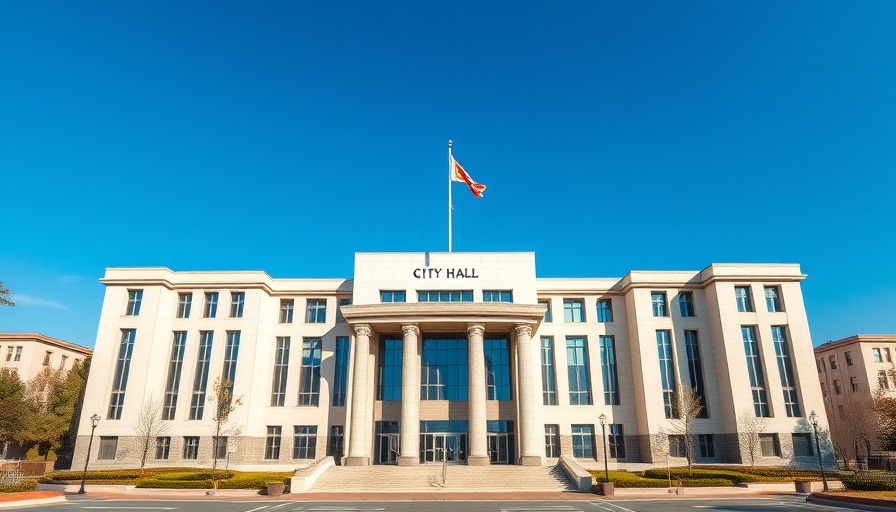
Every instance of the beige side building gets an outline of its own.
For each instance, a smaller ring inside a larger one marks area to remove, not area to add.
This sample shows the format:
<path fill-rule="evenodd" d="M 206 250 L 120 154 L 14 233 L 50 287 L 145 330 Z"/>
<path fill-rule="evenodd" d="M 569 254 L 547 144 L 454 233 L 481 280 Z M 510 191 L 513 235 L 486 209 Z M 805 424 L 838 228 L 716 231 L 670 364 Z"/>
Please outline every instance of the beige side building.
<path fill-rule="evenodd" d="M 215 452 L 233 468 L 299 467 L 328 454 L 351 465 L 486 464 L 541 465 L 566 453 L 587 464 L 604 460 L 604 442 L 610 463 L 647 462 L 685 455 L 687 442 L 699 462 L 740 462 L 750 458 L 739 441 L 746 434 L 739 418 L 744 415 L 766 418 L 757 453 L 763 463 L 817 463 L 807 414 L 824 407 L 813 364 L 812 343 L 800 287 L 804 276 L 796 264 L 713 264 L 700 271 L 633 271 L 620 278 L 537 278 L 534 253 L 357 253 L 352 277 L 331 279 L 280 279 L 261 271 L 185 272 L 159 268 L 109 268 L 103 280 L 106 290 L 74 461 L 84 463 L 94 413 L 99 416 L 90 467 L 130 467 L 137 463 L 135 428 L 140 412 L 152 403 L 168 429 L 152 439 L 149 465 L 209 465 Z M 233 381 L 233 396 L 242 397 L 221 439 L 213 439 L 212 386 L 217 377 Z M 705 405 L 690 440 L 676 433 L 676 396 L 692 388 Z"/>
<path fill-rule="evenodd" d="M 833 441 L 839 457 L 849 459 L 865 457 L 879 448 L 874 440 L 873 431 L 877 420 L 871 410 L 871 399 L 876 392 L 896 394 L 896 335 L 869 335 L 861 334 L 839 340 L 827 342 L 815 348 L 816 367 Z"/>
<path fill-rule="evenodd" d="M 11 368 L 16 370 L 23 381 L 27 382 L 45 368 L 60 369 L 67 372 L 77 362 L 81 362 L 92 354 L 93 350 L 69 342 L 36 333 L 0 333 L 0 368 Z"/>

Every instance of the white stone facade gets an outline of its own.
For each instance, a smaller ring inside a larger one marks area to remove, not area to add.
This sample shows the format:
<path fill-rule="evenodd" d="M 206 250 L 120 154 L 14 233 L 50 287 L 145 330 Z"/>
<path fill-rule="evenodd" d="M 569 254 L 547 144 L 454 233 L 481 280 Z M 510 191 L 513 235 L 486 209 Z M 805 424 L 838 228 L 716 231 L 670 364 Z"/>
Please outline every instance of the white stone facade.
<path fill-rule="evenodd" d="M 214 427 L 208 401 L 202 419 L 190 419 L 192 408 L 227 366 L 228 339 L 239 333 L 233 394 L 243 399 L 228 421 L 228 462 L 231 468 L 297 467 L 333 452 L 346 464 L 420 464 L 443 458 L 464 464 L 542 464 L 560 454 L 578 455 L 585 463 L 603 459 L 602 413 L 619 462 L 651 461 L 657 457 L 657 432 L 667 432 L 674 421 L 666 418 L 658 339 L 666 338 L 670 356 L 666 385 L 674 392 L 696 385 L 693 374 L 699 373 L 708 416 L 696 419 L 695 456 L 700 462 L 740 462 L 746 458 L 738 442 L 740 413 L 756 410 L 767 415 L 767 464 L 813 459 L 805 453 L 794 454 L 794 442 L 804 443 L 808 411 L 824 407 L 812 358 L 812 344 L 799 283 L 806 277 L 792 264 L 713 264 L 701 271 L 633 271 L 621 278 L 537 279 L 534 253 L 357 253 L 352 279 L 275 279 L 262 272 L 177 272 L 164 268 L 109 268 L 102 282 L 107 286 L 75 455 L 83 464 L 89 438 L 91 414 L 101 416 L 91 454 L 91 467 L 123 467 L 138 464 L 134 426 L 145 402 L 169 398 L 171 418 L 157 448 L 153 439 L 147 465 L 209 465 Z M 448 370 L 462 376 L 463 401 L 422 398 L 423 388 L 440 393 L 455 384 Z M 760 382 L 751 384 L 742 327 L 753 333 Z M 435 364 L 426 351 L 445 340 L 459 349 Z M 172 356 L 179 335 L 184 342 L 178 382 Z M 218 293 L 215 318 L 204 316 L 206 295 Z M 778 374 L 781 345 L 790 368 L 787 380 Z M 736 295 L 748 290 L 752 305 L 739 312 Z M 604 376 L 615 372 L 617 393 L 608 396 Z M 500 358 L 504 357 L 510 387 L 501 389 Z M 598 318 L 598 301 L 607 301 L 612 315 Z M 230 317 L 233 297 L 243 297 L 238 316 Z M 552 344 L 550 365 L 544 364 L 542 343 Z M 201 357 L 200 345 L 209 338 L 212 332 L 209 358 Z M 192 296 L 190 316 L 183 319 L 183 299 Z M 763 391 L 761 408 L 753 402 L 757 387 Z M 290 300 L 293 305 L 291 323 L 284 316 Z M 139 295 L 139 314 L 130 314 Z M 555 429 L 557 436 L 546 436 L 546 428 Z M 785 401 L 785 381 L 792 392 Z"/>

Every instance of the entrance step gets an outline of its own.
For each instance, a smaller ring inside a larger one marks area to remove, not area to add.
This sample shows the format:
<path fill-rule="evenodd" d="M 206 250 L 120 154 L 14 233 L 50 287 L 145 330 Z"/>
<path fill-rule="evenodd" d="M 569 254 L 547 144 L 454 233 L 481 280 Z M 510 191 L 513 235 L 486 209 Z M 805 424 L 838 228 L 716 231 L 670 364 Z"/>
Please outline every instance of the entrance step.
<path fill-rule="evenodd" d="M 529 491 L 575 491 L 560 466 L 525 466 L 507 465 L 481 466 L 451 465 L 445 466 L 433 465 L 403 466 L 373 465 L 367 466 L 337 466 L 329 468 L 311 488 L 310 492 L 333 492 L 378 491 L 382 492 L 450 490 L 455 491 L 504 491 L 508 490 Z"/>

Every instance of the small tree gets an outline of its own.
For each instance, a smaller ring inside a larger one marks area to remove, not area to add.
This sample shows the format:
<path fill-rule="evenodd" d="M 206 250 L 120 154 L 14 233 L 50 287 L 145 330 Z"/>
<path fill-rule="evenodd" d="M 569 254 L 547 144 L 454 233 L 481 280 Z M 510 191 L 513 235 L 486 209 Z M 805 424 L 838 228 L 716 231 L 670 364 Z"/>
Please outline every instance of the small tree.
<path fill-rule="evenodd" d="M 768 422 L 768 418 L 764 417 L 757 417 L 754 410 L 748 408 L 743 410 L 737 419 L 738 435 L 739 445 L 742 453 L 746 452 L 749 457 L 751 466 L 755 465 L 756 458 L 761 456 L 761 441 L 760 434 L 764 432 L 767 427 Z"/>
<path fill-rule="evenodd" d="M 27 414 L 27 405 L 25 400 L 26 390 L 26 384 L 22 381 L 17 372 L 10 368 L 0 368 L 0 417 L 0 444 L 2 448 L 0 452 L 0 458 L 6 459 L 9 442 L 20 441 L 25 427 L 25 418 Z"/>
<path fill-rule="evenodd" d="M 14 300 L 12 299 L 11 292 L 8 288 L 4 288 L 2 280 L 0 280 L 0 305 L 11 306 L 15 306 L 16 304 Z"/>
<path fill-rule="evenodd" d="M 27 445 L 37 445 L 39 454 L 48 459 L 49 451 L 59 447 L 63 436 L 68 429 L 77 399 L 77 390 L 72 397 L 68 388 L 65 376 L 62 370 L 45 367 L 28 382 L 25 398 L 28 409 L 22 439 Z"/>
<path fill-rule="evenodd" d="M 674 405 L 675 418 L 669 419 L 666 433 L 675 436 L 683 440 L 683 446 L 688 465 L 688 472 L 691 476 L 694 456 L 694 448 L 696 444 L 695 421 L 703 409 L 702 399 L 693 388 L 683 386 L 676 395 Z"/>
<path fill-rule="evenodd" d="M 669 464 L 669 438 L 664 429 L 660 429 L 657 433 L 653 435 L 653 441 L 651 444 L 651 449 L 653 456 L 654 464 L 656 464 L 657 458 L 664 457 L 667 471 L 668 485 L 672 487 L 671 476 L 671 470 Z"/>
<path fill-rule="evenodd" d="M 230 415 L 238 406 L 242 404 L 242 397 L 232 398 L 232 392 L 233 382 L 229 379 L 222 379 L 218 377 L 213 384 L 213 393 L 208 399 L 215 403 L 215 413 L 213 417 L 215 424 L 215 434 L 213 440 L 213 462 L 211 480 L 213 489 L 217 489 L 217 478 L 216 471 L 218 459 L 218 445 L 220 442 L 222 434 L 226 432 L 226 426 Z"/>
<path fill-rule="evenodd" d="M 141 455 L 140 468 L 140 474 L 143 475 L 146 460 L 149 451 L 155 439 L 168 430 L 169 424 L 161 420 L 161 401 L 155 399 L 151 394 L 150 397 L 145 401 L 136 421 L 133 428 L 137 438 L 137 447 Z"/>
<path fill-rule="evenodd" d="M 892 451 L 896 449 L 896 396 L 893 392 L 882 389 L 878 389 L 873 396 L 872 406 L 878 420 L 876 434 L 881 443 L 881 449 Z M 894 385 L 896 385 L 896 370 L 892 369 L 888 371 L 887 376 Z"/>

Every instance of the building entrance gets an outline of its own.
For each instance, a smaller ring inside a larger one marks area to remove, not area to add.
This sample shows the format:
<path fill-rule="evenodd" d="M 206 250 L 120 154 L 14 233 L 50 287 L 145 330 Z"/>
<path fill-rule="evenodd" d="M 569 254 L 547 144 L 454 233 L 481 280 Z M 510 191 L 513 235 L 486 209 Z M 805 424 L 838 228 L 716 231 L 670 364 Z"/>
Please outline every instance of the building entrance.
<path fill-rule="evenodd" d="M 455 464 L 466 461 L 467 441 L 467 435 L 464 433 L 426 433 L 421 435 L 420 458 L 420 463 L 440 463 Z"/>
<path fill-rule="evenodd" d="M 376 451 L 374 464 L 390 465 L 394 465 L 398 463 L 398 457 L 400 453 L 400 434 L 388 433 L 383 434 L 377 434 Z"/>
<path fill-rule="evenodd" d="M 514 463 L 513 458 L 514 438 L 512 433 L 488 433 L 488 451 L 489 459 L 492 464 L 510 464 Z"/>

